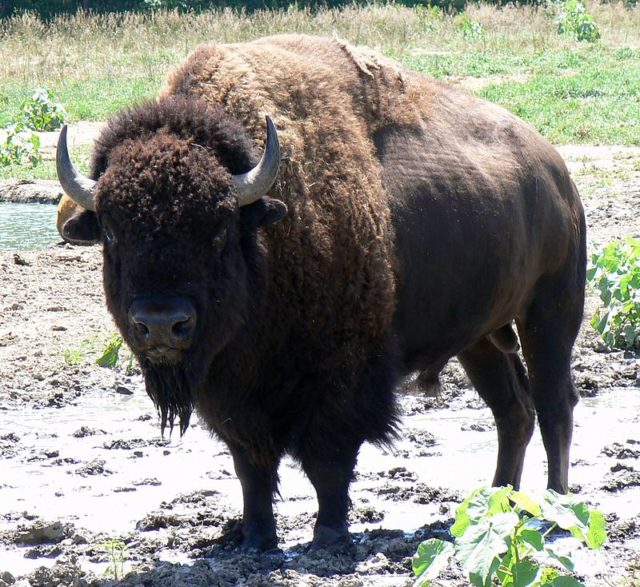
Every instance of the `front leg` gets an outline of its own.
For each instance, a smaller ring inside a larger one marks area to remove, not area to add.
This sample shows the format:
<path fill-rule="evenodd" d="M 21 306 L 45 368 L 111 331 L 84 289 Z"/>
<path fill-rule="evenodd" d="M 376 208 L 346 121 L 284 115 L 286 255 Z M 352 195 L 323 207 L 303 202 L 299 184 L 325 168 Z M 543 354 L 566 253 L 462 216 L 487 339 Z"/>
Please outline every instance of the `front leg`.
<path fill-rule="evenodd" d="M 311 546 L 312 550 L 342 546 L 351 542 L 348 527 L 348 511 L 350 506 L 349 491 L 349 486 L 352 479 L 360 443 L 355 442 L 337 451 L 332 450 L 326 451 L 319 450 L 305 456 L 302 461 L 302 467 L 316 490 L 318 502 L 318 515 L 314 530 L 313 542 Z"/>
<path fill-rule="evenodd" d="M 264 463 L 257 463 L 248 450 L 238 444 L 228 444 L 233 458 L 235 470 L 242 487 L 244 507 L 242 528 L 243 534 L 242 548 L 264 551 L 277 548 L 276 526 L 273 511 L 272 499 L 278 483 L 277 469 L 279 461 Z"/>

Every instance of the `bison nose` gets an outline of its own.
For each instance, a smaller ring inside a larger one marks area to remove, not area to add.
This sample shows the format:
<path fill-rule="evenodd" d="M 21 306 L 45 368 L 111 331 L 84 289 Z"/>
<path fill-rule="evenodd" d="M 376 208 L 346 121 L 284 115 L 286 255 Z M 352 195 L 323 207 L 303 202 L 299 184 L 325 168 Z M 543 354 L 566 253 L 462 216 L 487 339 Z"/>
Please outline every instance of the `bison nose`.
<path fill-rule="evenodd" d="M 135 340 L 143 349 L 156 351 L 161 353 L 176 349 L 183 350 L 190 346 L 195 328 L 196 320 L 196 313 L 191 303 L 186 300 L 178 299 L 174 299 L 167 301 L 135 300 L 129 308 L 129 320 Z"/>

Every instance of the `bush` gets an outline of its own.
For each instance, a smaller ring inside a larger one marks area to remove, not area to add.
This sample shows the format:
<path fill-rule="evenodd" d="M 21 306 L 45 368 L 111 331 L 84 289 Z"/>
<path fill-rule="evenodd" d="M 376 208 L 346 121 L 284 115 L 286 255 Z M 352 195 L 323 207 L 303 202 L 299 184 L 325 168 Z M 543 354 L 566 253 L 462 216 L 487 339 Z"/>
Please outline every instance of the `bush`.
<path fill-rule="evenodd" d="M 23 101 L 20 107 L 20 112 L 26 126 L 32 130 L 41 131 L 52 131 L 60 128 L 63 124 L 66 113 L 62 104 L 57 100 L 52 92 L 44 88 L 38 88 L 30 97 Z"/>
<path fill-rule="evenodd" d="M 574 35 L 578 41 L 596 42 L 600 37 L 600 32 L 598 27 L 594 21 L 592 16 L 587 13 L 584 5 L 581 0 L 567 0 L 559 6 L 560 10 L 558 20 L 558 33 Z"/>
<path fill-rule="evenodd" d="M 479 22 L 472 20 L 466 13 L 462 13 L 459 18 L 457 23 L 458 29 L 462 32 L 465 39 L 472 40 L 482 38 L 484 34 L 484 30 Z"/>
<path fill-rule="evenodd" d="M 444 569 L 451 557 L 455 557 L 468 575 L 469 581 L 476 587 L 492 587 L 494 579 L 503 587 L 584 587 L 579 581 L 558 571 L 555 567 L 538 564 L 536 557 L 544 556 L 572 572 L 575 567 L 570 557 L 558 553 L 545 543 L 545 538 L 558 527 L 568 531 L 578 540 L 593 549 L 600 548 L 606 540 L 604 516 L 599 511 L 589 509 L 585 503 L 576 501 L 574 496 L 562 496 L 548 489 L 541 500 L 537 500 L 508 486 L 501 488 L 480 488 L 472 492 L 456 510 L 456 519 L 451 531 L 455 538 L 455 544 L 433 538 L 422 543 L 412 561 L 413 570 L 418 578 L 416 585 L 425 586 Z"/>
<path fill-rule="evenodd" d="M 40 138 L 35 134 L 28 131 L 25 127 L 24 123 L 16 123 L 2 130 L 6 133 L 6 138 L 0 144 L 0 166 L 17 165 L 21 165 L 29 163 L 33 166 L 41 162 L 41 156 L 39 152 L 40 142 Z"/>
<path fill-rule="evenodd" d="M 607 346 L 611 348 L 632 349 L 640 349 L 640 239 L 629 237 L 623 241 L 613 241 L 592 255 L 590 267 L 587 272 L 587 280 L 598 289 L 605 308 L 596 312 L 591 320 L 591 324 L 601 336 Z"/>

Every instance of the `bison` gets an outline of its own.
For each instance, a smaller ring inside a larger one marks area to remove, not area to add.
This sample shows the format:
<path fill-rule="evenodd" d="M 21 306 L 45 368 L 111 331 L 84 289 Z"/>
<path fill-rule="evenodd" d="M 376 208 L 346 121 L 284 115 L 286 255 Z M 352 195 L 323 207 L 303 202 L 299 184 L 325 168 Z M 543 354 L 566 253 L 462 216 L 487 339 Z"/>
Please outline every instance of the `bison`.
<path fill-rule="evenodd" d="M 348 489 L 362 442 L 388 443 L 397 435 L 398 411 L 394 390 L 400 378 L 417 372 L 422 386 L 433 384 L 443 366 L 455 355 L 496 418 L 499 446 L 494 484 L 519 486 L 525 453 L 537 415 L 548 459 L 548 487 L 567 492 L 573 408 L 578 399 L 570 374 L 570 355 L 582 319 L 585 275 L 585 220 L 578 193 L 560 156 L 534 129 L 503 109 L 339 40 L 286 34 L 247 43 L 201 45 L 170 77 L 158 99 L 115 115 L 96 142 L 90 178 L 78 174 L 69 158 L 63 129 L 56 158 L 60 183 L 76 204 L 61 228 L 66 239 L 103 245 L 105 301 L 120 331 L 140 362 L 148 393 L 158 408 L 163 428 L 176 420 L 184 433 L 193 409 L 228 446 L 243 490 L 243 547 L 267 550 L 278 545 L 271 499 L 278 486 L 278 465 L 284 453 L 295 457 L 317 491 L 318 511 L 311 548 L 332 546 L 348 540 Z M 526 367 L 519 359 L 515 323 Z"/>

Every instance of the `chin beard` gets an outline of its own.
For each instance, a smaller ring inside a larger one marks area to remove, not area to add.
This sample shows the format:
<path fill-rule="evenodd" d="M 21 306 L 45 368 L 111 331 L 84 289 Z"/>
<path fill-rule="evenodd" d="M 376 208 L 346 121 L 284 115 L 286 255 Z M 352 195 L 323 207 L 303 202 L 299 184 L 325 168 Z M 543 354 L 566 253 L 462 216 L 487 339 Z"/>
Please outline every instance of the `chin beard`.
<path fill-rule="evenodd" d="M 171 432 L 173 431 L 174 423 L 177 417 L 179 421 L 180 436 L 186 432 L 194 406 L 196 391 L 199 380 L 195 373 L 195 369 L 189 368 L 183 364 L 155 364 L 147 360 L 141 362 L 147 391 L 157 410 L 161 419 L 161 432 L 163 436 L 168 423 Z"/>

